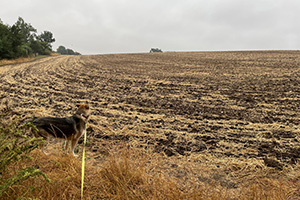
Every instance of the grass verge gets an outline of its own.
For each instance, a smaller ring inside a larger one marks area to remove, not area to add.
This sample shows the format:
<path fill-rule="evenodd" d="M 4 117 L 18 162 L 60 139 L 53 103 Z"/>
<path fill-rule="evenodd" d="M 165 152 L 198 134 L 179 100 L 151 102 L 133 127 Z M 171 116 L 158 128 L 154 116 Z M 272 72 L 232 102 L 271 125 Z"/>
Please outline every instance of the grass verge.
<path fill-rule="evenodd" d="M 17 64 L 22 63 L 34 61 L 39 59 L 51 56 L 55 56 L 59 54 L 55 53 L 52 53 L 51 55 L 41 55 L 34 57 L 23 57 L 15 59 L 4 59 L 0 60 L 0 66 L 7 65 Z"/>

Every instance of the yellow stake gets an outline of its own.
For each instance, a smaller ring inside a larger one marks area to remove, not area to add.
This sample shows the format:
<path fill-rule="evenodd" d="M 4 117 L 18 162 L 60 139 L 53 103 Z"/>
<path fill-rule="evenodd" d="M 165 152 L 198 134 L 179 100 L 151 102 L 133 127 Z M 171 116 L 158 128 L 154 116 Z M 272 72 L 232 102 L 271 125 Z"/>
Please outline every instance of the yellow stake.
<path fill-rule="evenodd" d="M 86 125 L 85 123 L 84 136 L 84 141 L 82 160 L 82 172 L 81 187 L 81 200 L 83 199 L 83 193 L 84 179 L 85 163 L 85 153 L 86 137 Z"/>

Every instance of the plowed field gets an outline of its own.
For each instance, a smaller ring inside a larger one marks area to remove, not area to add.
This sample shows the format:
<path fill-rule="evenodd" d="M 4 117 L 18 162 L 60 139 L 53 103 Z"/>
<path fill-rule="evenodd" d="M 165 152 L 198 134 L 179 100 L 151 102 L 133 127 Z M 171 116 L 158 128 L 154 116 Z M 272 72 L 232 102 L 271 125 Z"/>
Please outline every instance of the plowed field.
<path fill-rule="evenodd" d="M 132 54 L 82 56 L 60 56 L 50 57 L 27 63 L 0 67 L 0 95 L 2 106 L 7 105 L 28 112 L 33 110 L 35 115 L 42 116 L 46 115 L 59 116 L 72 115 L 76 103 L 89 103 L 93 111 L 88 126 L 88 150 L 96 159 L 114 147 L 116 143 L 134 144 L 134 147 L 147 150 L 151 147 L 153 154 L 161 154 L 174 163 L 168 167 L 176 169 L 176 176 L 187 177 L 186 173 L 196 174 L 198 171 L 188 172 L 179 170 L 181 161 L 189 164 L 197 169 L 197 163 L 206 162 L 201 158 L 207 158 L 214 169 L 222 168 L 231 172 L 241 169 L 221 167 L 230 161 L 257 162 L 257 166 L 264 165 L 270 169 L 281 170 L 286 167 L 295 165 L 300 157 L 299 121 L 300 117 L 300 51 L 258 51 L 254 52 L 211 52 Z M 236 188 L 237 184 L 220 175 L 212 179 L 229 188 Z M 198 175 L 197 180 L 201 182 L 210 182 L 204 176 Z"/>

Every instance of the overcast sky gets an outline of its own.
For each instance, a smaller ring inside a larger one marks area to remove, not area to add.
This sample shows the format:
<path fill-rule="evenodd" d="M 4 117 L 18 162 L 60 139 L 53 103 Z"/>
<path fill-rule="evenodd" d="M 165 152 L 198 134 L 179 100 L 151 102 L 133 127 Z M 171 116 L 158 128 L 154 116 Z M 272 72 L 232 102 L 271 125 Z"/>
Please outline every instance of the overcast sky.
<path fill-rule="evenodd" d="M 52 32 L 56 41 L 52 46 L 55 51 L 60 44 L 84 54 L 147 52 L 153 47 L 157 47 L 165 51 L 247 50 L 279 50 L 300 49 L 300 0 L 8 0 L 0 0 L 0 18 L 6 24 L 12 25 L 16 22 L 19 16 L 36 28 L 40 32 L 47 30 Z"/>

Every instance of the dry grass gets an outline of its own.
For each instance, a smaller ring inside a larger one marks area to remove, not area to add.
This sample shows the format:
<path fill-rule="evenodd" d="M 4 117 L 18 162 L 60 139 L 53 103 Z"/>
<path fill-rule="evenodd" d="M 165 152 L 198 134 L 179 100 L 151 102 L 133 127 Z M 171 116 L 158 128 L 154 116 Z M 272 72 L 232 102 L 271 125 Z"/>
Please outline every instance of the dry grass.
<path fill-rule="evenodd" d="M 224 169 L 220 170 L 216 170 L 212 168 L 212 164 L 211 157 L 201 157 L 203 162 L 194 169 L 194 164 L 183 166 L 176 164 L 176 160 L 168 158 L 160 154 L 156 154 L 139 150 L 123 144 L 114 152 L 110 152 L 108 156 L 103 155 L 101 162 L 90 157 L 87 158 L 84 187 L 84 199 L 200 199 L 209 199 L 213 200 L 226 199 L 272 199 L 276 200 L 287 199 L 298 199 L 300 196 L 300 166 L 296 166 L 292 169 L 286 169 L 281 174 L 259 166 L 259 162 L 255 167 L 255 162 L 251 165 L 241 161 L 233 160 L 229 163 L 225 161 L 219 161 L 219 168 L 227 168 L 229 175 L 223 174 Z M 65 154 L 61 151 L 52 149 L 53 153 L 49 156 L 44 155 L 40 150 L 36 150 L 31 153 L 32 160 L 22 160 L 10 166 L 5 174 L 6 176 L 14 174 L 19 168 L 31 166 L 37 167 L 49 177 L 51 182 L 47 182 L 41 177 L 28 179 L 20 184 L 13 186 L 2 195 L 1 199 L 31 198 L 36 199 L 80 199 L 81 173 L 81 159 Z M 186 180 L 190 177 L 185 172 L 195 170 L 199 170 L 198 178 L 201 182 Z M 230 187 L 230 176 L 237 176 L 240 182 L 238 187 Z M 166 168 L 170 162 L 173 168 Z M 242 179 L 242 173 L 246 178 Z M 283 173 L 286 177 L 282 178 Z"/>
<path fill-rule="evenodd" d="M 8 65 L 13 64 L 22 63 L 30 61 L 31 61 L 35 58 L 30 57 L 26 57 L 26 58 L 10 59 L 4 59 L 0 60 L 0 66 L 3 65 Z"/>
<path fill-rule="evenodd" d="M 41 55 L 43 56 L 31 57 L 23 57 L 15 59 L 0 59 L 0 66 L 4 65 L 8 65 L 17 64 L 24 63 L 36 60 L 42 58 L 47 57 L 47 55 L 45 56 Z M 51 53 L 50 56 L 57 56 L 61 54 L 55 53 Z"/>
<path fill-rule="evenodd" d="M 152 176 L 146 172 L 149 168 L 145 155 L 135 152 L 131 149 L 125 148 L 116 152 L 109 156 L 100 164 L 93 166 L 93 161 L 87 161 L 84 192 L 85 199 L 175 199 L 183 199 L 195 194 L 194 192 L 182 191 L 173 180 L 169 180 L 159 175 Z M 36 178 L 28 180 L 19 185 L 14 186 L 2 196 L 2 199 L 17 199 L 17 197 L 47 199 L 80 199 L 81 164 L 80 160 L 68 155 L 63 155 L 60 151 L 50 156 L 46 156 L 38 150 L 32 153 L 33 160 L 29 161 L 22 161 L 11 166 L 6 174 L 8 175 L 16 172 L 18 168 L 33 165 L 46 173 L 51 180 L 51 184 L 46 182 L 40 178 Z"/>

